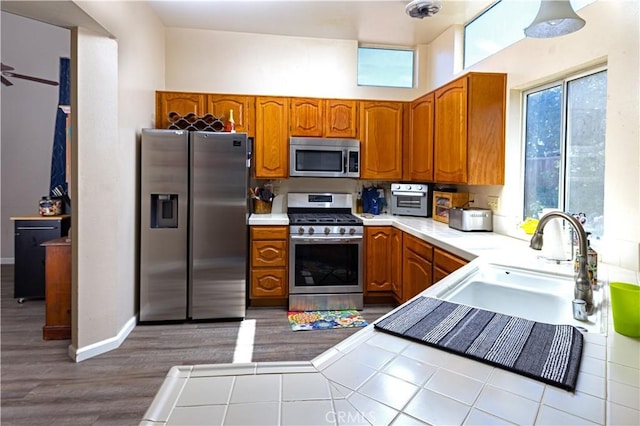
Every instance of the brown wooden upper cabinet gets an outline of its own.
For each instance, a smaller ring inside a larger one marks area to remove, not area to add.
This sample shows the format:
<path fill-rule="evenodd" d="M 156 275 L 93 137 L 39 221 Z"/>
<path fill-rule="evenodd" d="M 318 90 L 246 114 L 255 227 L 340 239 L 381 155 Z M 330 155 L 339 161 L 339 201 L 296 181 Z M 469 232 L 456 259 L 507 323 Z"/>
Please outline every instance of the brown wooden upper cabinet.
<path fill-rule="evenodd" d="M 404 102 L 372 101 L 360 101 L 359 106 L 360 117 L 359 128 L 359 133 L 361 144 L 361 179 L 376 179 L 397 180 L 402 179 L 402 152 L 403 118 Z"/>
<path fill-rule="evenodd" d="M 291 122 L 291 136 L 325 137 L 348 138 L 355 138 L 357 134 L 356 117 L 357 119 L 357 101 L 353 100 L 324 99 L 312 98 L 291 98 L 290 102 L 291 114 L 290 118 Z"/>
<path fill-rule="evenodd" d="M 302 136 L 319 137 L 323 136 L 323 111 L 324 103 L 322 99 L 308 98 L 291 98 L 290 101 L 291 116 L 290 114 L 291 128 L 291 136 Z"/>
<path fill-rule="evenodd" d="M 484 73 L 470 73 L 443 86 L 435 91 L 434 181 L 445 183 L 457 183 L 483 185 L 504 185 L 506 74 Z"/>
<path fill-rule="evenodd" d="M 156 128 L 161 129 L 167 129 L 170 123 L 168 117 L 169 113 L 174 112 L 182 116 L 191 113 L 201 116 L 205 114 L 205 110 L 207 102 L 207 94 L 198 93 L 174 92 L 156 91 Z"/>
<path fill-rule="evenodd" d="M 288 178 L 289 98 L 281 97 L 257 97 L 255 104 L 255 114 L 256 119 L 254 151 L 255 163 L 255 177 L 269 179 Z"/>
<path fill-rule="evenodd" d="M 404 174 L 406 179 L 413 181 L 432 181 L 434 177 L 433 168 L 434 111 L 435 99 L 435 93 L 431 92 L 410 103 L 409 124 L 408 153 L 405 164 L 408 169 Z"/>
<path fill-rule="evenodd" d="M 207 94 L 207 100 L 206 113 L 210 113 L 219 118 L 224 117 L 223 121 L 227 123 L 231 109 L 233 113 L 236 132 L 244 132 L 251 136 L 255 136 L 255 123 L 254 112 L 255 110 L 253 106 L 254 98 L 250 96 L 228 95 L 220 94 Z"/>
<path fill-rule="evenodd" d="M 358 102 L 356 100 L 324 99 L 325 106 L 324 119 L 324 137 L 349 138 L 356 138 L 358 128 L 357 124 L 358 110 Z"/>

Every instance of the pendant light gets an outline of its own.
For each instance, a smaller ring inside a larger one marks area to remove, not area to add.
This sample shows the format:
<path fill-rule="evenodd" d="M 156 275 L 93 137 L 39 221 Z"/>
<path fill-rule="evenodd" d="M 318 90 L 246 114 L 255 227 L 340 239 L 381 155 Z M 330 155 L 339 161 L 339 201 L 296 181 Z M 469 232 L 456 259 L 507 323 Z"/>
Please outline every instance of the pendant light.
<path fill-rule="evenodd" d="M 542 0 L 537 15 L 534 20 L 524 31 L 527 37 L 542 38 L 548 38 L 560 36 L 572 33 L 580 29 L 585 25 L 585 21 L 573 10 L 569 0 Z"/>

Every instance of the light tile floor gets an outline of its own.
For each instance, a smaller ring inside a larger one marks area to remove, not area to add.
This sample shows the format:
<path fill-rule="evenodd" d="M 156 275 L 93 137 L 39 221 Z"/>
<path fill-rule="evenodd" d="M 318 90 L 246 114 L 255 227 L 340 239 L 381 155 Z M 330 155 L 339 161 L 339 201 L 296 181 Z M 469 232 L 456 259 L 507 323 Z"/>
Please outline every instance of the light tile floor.
<path fill-rule="evenodd" d="M 521 424 L 597 424 L 640 425 L 640 341 L 613 333 L 609 336 L 585 333 L 585 345 L 576 392 L 571 393 L 507 371 L 377 331 L 370 325 L 309 362 L 257 363 L 173 367 L 140 424 L 144 426 L 159 425 L 237 424 L 248 425 L 377 425 L 454 424 L 483 425 Z"/>

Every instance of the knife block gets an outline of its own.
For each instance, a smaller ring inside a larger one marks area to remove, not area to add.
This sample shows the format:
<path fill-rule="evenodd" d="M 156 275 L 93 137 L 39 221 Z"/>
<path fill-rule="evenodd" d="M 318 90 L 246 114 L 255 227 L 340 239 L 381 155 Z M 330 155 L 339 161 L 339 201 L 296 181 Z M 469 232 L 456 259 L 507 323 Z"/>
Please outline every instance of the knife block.
<path fill-rule="evenodd" d="M 270 214 L 272 210 L 272 203 L 257 199 L 253 199 L 254 205 L 254 213 L 257 214 Z"/>

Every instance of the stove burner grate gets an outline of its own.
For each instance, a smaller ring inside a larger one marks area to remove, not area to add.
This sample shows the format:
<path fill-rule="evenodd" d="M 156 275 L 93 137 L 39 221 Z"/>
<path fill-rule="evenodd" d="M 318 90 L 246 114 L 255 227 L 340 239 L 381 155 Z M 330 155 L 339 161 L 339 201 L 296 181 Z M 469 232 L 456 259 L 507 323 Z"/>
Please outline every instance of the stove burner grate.
<path fill-rule="evenodd" d="M 290 224 L 297 224 L 320 225 L 331 224 L 360 224 L 363 222 L 358 218 L 352 214 L 336 213 L 289 213 Z"/>

